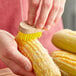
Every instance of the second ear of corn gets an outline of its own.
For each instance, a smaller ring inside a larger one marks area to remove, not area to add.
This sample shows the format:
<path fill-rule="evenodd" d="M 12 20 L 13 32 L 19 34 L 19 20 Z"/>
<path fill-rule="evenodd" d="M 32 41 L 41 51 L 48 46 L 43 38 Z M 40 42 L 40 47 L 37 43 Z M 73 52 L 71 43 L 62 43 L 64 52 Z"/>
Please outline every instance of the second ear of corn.
<path fill-rule="evenodd" d="M 57 47 L 61 49 L 65 50 L 69 52 L 76 53 L 76 31 L 73 31 L 69 29 L 66 29 L 62 30 L 58 32 L 55 33 L 52 39 L 53 44 Z"/>
<path fill-rule="evenodd" d="M 20 35 L 19 33 L 16 37 L 16 40 L 18 44 L 19 49 L 22 54 L 26 56 L 31 60 L 33 67 L 34 71 L 36 74 L 36 76 L 61 76 L 61 74 L 58 67 L 57 66 L 53 61 L 52 57 L 50 57 L 47 51 L 41 44 L 37 39 L 26 41 L 25 40 L 23 35 L 22 37 L 22 35 L 19 31 Z"/>
<path fill-rule="evenodd" d="M 63 51 L 57 51 L 53 52 L 52 56 L 54 60 L 60 68 L 64 76 L 76 76 L 76 55 L 74 54 Z"/>

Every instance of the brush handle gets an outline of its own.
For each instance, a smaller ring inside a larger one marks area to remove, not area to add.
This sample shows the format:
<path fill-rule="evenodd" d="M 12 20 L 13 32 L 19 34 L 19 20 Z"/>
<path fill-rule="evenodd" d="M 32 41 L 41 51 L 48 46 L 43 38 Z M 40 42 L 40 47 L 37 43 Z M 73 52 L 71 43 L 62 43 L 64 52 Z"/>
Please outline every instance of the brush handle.
<path fill-rule="evenodd" d="M 20 31 L 24 33 L 29 34 L 40 32 L 41 32 L 45 31 L 41 29 L 38 29 L 24 22 L 21 22 L 19 28 Z"/>

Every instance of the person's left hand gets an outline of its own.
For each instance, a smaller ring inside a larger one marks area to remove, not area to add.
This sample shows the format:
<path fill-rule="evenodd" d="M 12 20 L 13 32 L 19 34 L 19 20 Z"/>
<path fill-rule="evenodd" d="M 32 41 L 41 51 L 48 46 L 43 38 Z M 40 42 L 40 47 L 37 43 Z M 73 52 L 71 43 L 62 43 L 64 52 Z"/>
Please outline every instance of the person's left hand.
<path fill-rule="evenodd" d="M 48 29 L 49 29 L 58 22 L 58 21 L 61 17 L 64 11 L 64 8 L 66 0 L 28 0 L 29 2 L 28 16 L 28 18 L 27 23 L 31 25 L 34 25 L 35 27 L 43 29 L 43 28 Z"/>
<path fill-rule="evenodd" d="M 7 67 L 11 69 L 13 73 L 14 73 L 21 76 L 35 76 L 35 75 L 33 71 L 32 65 L 29 59 L 23 55 L 19 52 L 17 44 L 15 40 L 15 37 L 11 34 L 6 31 L 2 30 L 0 30 L 0 59 L 5 63 Z"/>

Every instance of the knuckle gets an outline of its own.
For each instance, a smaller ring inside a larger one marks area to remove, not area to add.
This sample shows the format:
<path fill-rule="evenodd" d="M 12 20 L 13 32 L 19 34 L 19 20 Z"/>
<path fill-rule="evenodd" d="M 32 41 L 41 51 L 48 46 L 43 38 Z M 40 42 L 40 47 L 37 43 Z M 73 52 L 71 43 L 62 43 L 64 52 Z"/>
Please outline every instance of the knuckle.
<path fill-rule="evenodd" d="M 60 7 L 60 0 L 54 0 L 54 8 L 59 9 Z"/>
<path fill-rule="evenodd" d="M 51 7 L 50 6 L 50 4 L 48 3 L 44 3 L 44 7 L 47 8 Z"/>
<path fill-rule="evenodd" d="M 47 8 L 51 7 L 51 1 L 47 0 L 49 1 L 45 0 L 44 1 L 43 3 L 45 8 Z"/>
<path fill-rule="evenodd" d="M 9 58 L 9 54 L 10 56 L 9 52 L 5 51 L 7 52 L 3 53 L 3 56 L 7 58 Z"/>
<path fill-rule="evenodd" d="M 60 12 L 64 12 L 64 8 L 61 7 L 60 10 Z"/>
<path fill-rule="evenodd" d="M 39 5 L 39 1 L 41 0 L 32 0 L 33 7 L 34 6 L 38 6 Z"/>
<path fill-rule="evenodd" d="M 11 51 L 13 50 L 9 49 L 4 49 L 7 51 L 3 53 L 3 56 L 10 59 L 12 55 L 12 52 Z"/>
<path fill-rule="evenodd" d="M 19 72 L 22 70 L 18 69 L 16 70 L 14 70 L 13 73 L 17 75 L 18 75 L 22 74 Z"/>
<path fill-rule="evenodd" d="M 54 8 L 57 12 L 59 10 L 60 6 L 60 0 L 56 0 L 58 1 L 55 1 L 54 6 Z"/>
<path fill-rule="evenodd" d="M 54 11 L 56 12 L 60 9 L 57 7 L 53 9 L 55 10 Z"/>
<path fill-rule="evenodd" d="M 58 5 L 54 5 L 54 8 L 57 12 L 59 10 L 60 6 Z"/>

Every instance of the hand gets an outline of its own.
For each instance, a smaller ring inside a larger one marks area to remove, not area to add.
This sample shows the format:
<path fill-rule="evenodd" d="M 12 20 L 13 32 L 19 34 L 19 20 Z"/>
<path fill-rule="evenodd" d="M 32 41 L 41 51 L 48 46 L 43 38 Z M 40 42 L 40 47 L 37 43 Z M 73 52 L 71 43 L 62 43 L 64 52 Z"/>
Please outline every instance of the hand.
<path fill-rule="evenodd" d="M 38 28 L 43 28 L 41 29 L 46 28 L 44 29 L 49 29 L 53 26 L 51 25 L 55 25 L 58 21 L 62 15 L 64 11 L 64 8 L 66 0 L 29 0 L 29 5 L 28 14 L 28 18 L 27 22 L 31 25 L 33 25 Z"/>
<path fill-rule="evenodd" d="M 14 39 L 15 39 L 14 36 L 13 36 L 9 33 L 5 31 L 1 30 L 0 31 L 0 59 L 12 70 L 15 74 L 19 75 L 30 76 L 34 76 L 33 72 L 32 71 L 32 66 L 30 62 L 27 57 L 23 56 L 19 51 L 18 52 L 17 45 Z"/>

